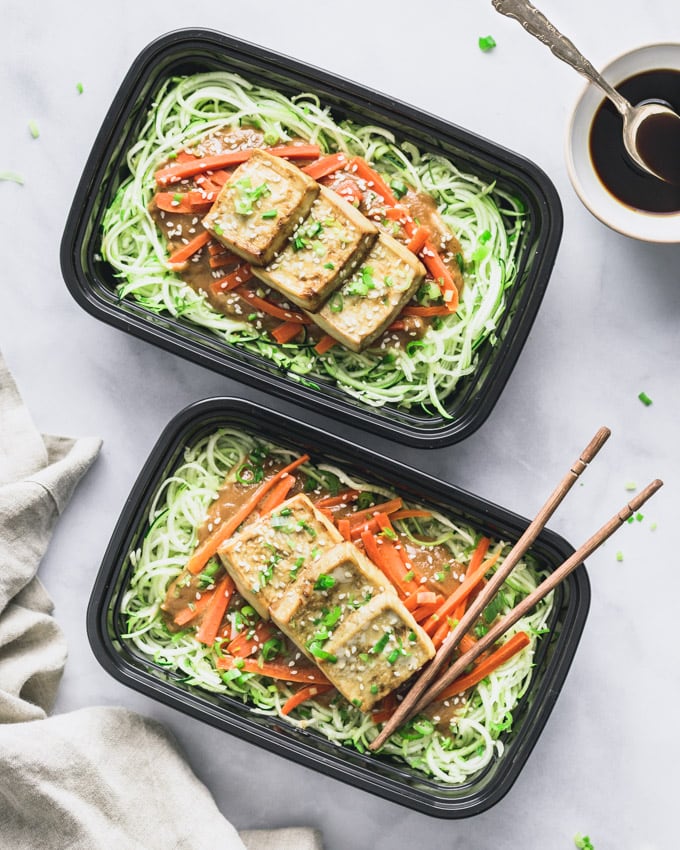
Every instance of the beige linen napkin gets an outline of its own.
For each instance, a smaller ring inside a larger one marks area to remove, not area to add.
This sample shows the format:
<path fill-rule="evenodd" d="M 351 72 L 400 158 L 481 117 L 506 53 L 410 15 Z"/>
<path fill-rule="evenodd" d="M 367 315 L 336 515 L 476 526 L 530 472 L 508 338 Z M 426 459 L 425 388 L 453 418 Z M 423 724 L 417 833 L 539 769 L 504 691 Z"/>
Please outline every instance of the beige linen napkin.
<path fill-rule="evenodd" d="M 0 847 L 28 850 L 216 850 L 322 850 L 319 834 L 310 829 L 254 830 L 239 835 L 218 810 L 208 790 L 196 778 L 168 732 L 158 724 L 122 708 L 90 708 L 48 718 L 66 659 L 66 643 L 52 616 L 52 603 L 36 575 L 55 523 L 79 481 L 99 453 L 100 441 L 92 438 L 74 439 L 40 435 L 26 410 L 0 352 Z"/>

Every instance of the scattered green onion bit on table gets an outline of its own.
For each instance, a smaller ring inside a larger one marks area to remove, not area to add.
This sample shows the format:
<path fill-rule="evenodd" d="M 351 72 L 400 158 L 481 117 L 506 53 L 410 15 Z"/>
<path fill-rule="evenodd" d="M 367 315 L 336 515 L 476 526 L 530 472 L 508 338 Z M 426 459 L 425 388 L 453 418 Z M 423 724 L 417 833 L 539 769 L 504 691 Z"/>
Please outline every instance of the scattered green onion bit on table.
<path fill-rule="evenodd" d="M 78 82 L 76 85 L 76 89 L 78 93 L 79 94 L 83 94 L 84 90 L 84 88 L 82 82 Z"/>
<path fill-rule="evenodd" d="M 625 483 L 625 490 L 628 491 L 635 491 L 637 488 L 637 483 L 631 480 Z"/>
<path fill-rule="evenodd" d="M 589 836 L 578 833 L 574 836 L 574 843 L 578 850 L 594 850 L 594 846 Z"/>
<path fill-rule="evenodd" d="M 496 42 L 492 35 L 487 35 L 489 36 L 479 37 L 478 43 L 479 49 L 483 52 L 487 52 L 496 47 Z"/>
<path fill-rule="evenodd" d="M 39 138 L 40 132 L 36 121 L 31 119 L 28 123 L 28 127 L 32 137 L 35 139 Z"/>
<path fill-rule="evenodd" d="M 638 397 L 641 402 L 646 406 L 650 406 L 653 403 L 651 398 L 643 391 L 639 393 Z"/>
<path fill-rule="evenodd" d="M 640 522 L 644 519 L 644 515 L 640 512 L 639 512 L 635 514 L 635 519 L 639 522 Z"/>
<path fill-rule="evenodd" d="M 623 553 L 622 551 L 617 551 L 616 555 L 616 559 L 618 562 L 622 562 L 624 558 Z"/>
<path fill-rule="evenodd" d="M 278 210 L 276 209 L 271 209 L 261 214 L 262 215 L 262 219 L 272 219 L 276 218 L 278 214 Z"/>

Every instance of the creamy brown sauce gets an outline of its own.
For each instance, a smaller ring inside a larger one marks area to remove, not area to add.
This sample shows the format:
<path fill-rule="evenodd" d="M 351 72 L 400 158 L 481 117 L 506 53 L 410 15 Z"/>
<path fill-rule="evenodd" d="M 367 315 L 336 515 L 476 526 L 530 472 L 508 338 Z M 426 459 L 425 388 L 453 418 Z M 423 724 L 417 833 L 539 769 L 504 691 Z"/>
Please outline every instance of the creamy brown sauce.
<path fill-rule="evenodd" d="M 258 311 L 246 300 L 233 291 L 225 293 L 213 290 L 212 284 L 239 268 L 237 260 L 216 270 L 210 266 L 211 254 L 205 246 L 190 258 L 177 273 L 196 293 L 201 293 L 216 311 L 230 318 L 249 321 L 256 330 L 270 332 L 281 324 L 280 319 Z M 409 191 L 400 202 L 406 206 L 414 219 L 430 228 L 436 245 L 453 278 L 458 291 L 462 291 L 463 279 L 456 257 L 461 251 L 460 244 L 441 220 L 434 201 L 430 196 Z M 260 148 L 266 145 L 263 132 L 255 127 L 244 126 L 239 128 L 215 130 L 184 151 L 199 156 L 210 156 L 229 151 Z M 159 210 L 152 200 L 149 212 L 167 242 L 170 254 L 204 231 L 201 221 L 208 209 L 194 213 L 182 213 Z M 411 341 L 421 339 L 427 331 L 431 320 L 420 317 L 403 317 L 404 329 L 389 330 L 373 344 L 377 346 L 398 345 L 404 347 Z M 368 192 L 357 208 L 386 232 L 405 244 L 409 238 L 402 232 L 396 232 L 392 222 L 384 218 L 385 207 L 376 196 Z M 257 280 L 251 280 L 241 285 L 243 290 L 256 293 L 262 289 L 268 301 L 298 312 L 298 308 L 288 302 L 275 290 L 270 290 Z M 345 188 L 354 183 L 359 194 L 357 179 L 347 171 L 320 181 L 346 197 Z M 317 343 L 325 333 L 314 324 L 309 324 L 294 341 Z M 168 191 L 181 194 L 201 189 L 194 177 L 166 187 Z M 170 165 L 174 160 L 169 160 L 160 166 Z M 304 166 L 304 160 L 297 165 Z"/>

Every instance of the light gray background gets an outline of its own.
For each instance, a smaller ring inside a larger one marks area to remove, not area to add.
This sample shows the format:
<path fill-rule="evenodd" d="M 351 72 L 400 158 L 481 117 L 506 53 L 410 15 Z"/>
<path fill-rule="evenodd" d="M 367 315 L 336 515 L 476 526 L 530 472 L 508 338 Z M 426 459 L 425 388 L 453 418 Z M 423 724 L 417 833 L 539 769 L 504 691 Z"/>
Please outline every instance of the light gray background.
<path fill-rule="evenodd" d="M 186 2 L 0 2 L 1 168 L 21 171 L 27 185 L 0 184 L 2 278 L 0 285 L 0 345 L 41 430 L 52 433 L 101 435 L 104 451 L 63 517 L 41 571 L 71 648 L 56 710 L 61 712 L 93 704 L 123 704 L 155 717 L 170 726 L 226 816 L 239 827 L 312 824 L 323 830 L 327 849 L 430 847 L 470 850 L 570 848 L 575 831 L 589 832 L 598 850 L 668 850 L 678 846 L 672 785 L 679 754 L 676 713 L 679 695 L 675 606 L 680 590 L 677 550 L 680 289 L 680 246 L 643 245 L 611 232 L 581 207 L 568 182 L 562 154 L 568 113 L 583 85 L 579 77 L 482 0 L 323 4 L 280 2 L 194 4 Z M 562 196 L 566 227 L 554 273 L 531 337 L 490 420 L 462 445 L 427 453 L 404 449 L 302 411 L 303 418 L 380 449 L 525 515 L 532 515 L 599 424 L 609 424 L 614 437 L 550 525 L 576 546 L 626 501 L 625 482 L 665 477 L 667 487 L 645 508 L 645 521 L 627 527 L 588 562 L 594 599 L 583 639 L 561 697 L 528 765 L 507 797 L 491 811 L 469 821 L 445 822 L 414 813 L 319 775 L 156 704 L 114 682 L 95 661 L 85 635 L 85 607 L 106 543 L 138 470 L 166 421 L 189 401 L 217 394 L 244 395 L 295 415 L 299 410 L 156 349 L 94 320 L 74 303 L 62 282 L 58 262 L 59 241 L 77 180 L 103 116 L 130 63 L 146 43 L 167 30 L 184 26 L 205 26 L 231 33 L 392 94 L 526 155 L 547 170 Z M 543 7 L 597 65 L 638 44 L 680 39 L 680 18 L 675 0 L 648 0 L 642 5 L 603 0 L 544 1 Z M 479 52 L 477 38 L 492 32 L 499 45 L 491 54 Z M 31 118 L 39 123 L 41 138 L 32 141 L 26 125 Z M 643 389 L 655 400 L 646 409 L 636 397 Z"/>

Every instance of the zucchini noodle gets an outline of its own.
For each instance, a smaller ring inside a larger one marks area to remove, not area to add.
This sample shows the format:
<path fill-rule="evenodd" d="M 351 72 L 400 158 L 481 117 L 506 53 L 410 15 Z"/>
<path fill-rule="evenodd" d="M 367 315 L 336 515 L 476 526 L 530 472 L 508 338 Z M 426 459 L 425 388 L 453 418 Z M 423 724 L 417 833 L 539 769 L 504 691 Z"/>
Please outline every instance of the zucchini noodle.
<path fill-rule="evenodd" d="M 126 154 L 130 175 L 121 185 L 103 219 L 102 257 L 116 270 L 118 296 L 132 298 L 152 313 L 170 314 L 209 330 L 226 342 L 268 359 L 303 384 L 313 378 L 328 380 L 369 406 L 380 407 L 387 404 L 408 410 L 420 405 L 430 416 L 432 407 L 444 418 L 451 418 L 444 403 L 461 378 L 475 371 L 479 346 L 486 340 L 495 344 L 495 332 L 505 307 L 504 291 L 515 281 L 516 256 L 523 219 L 522 202 L 471 174 L 462 173 L 444 157 L 422 152 L 410 142 L 398 143 L 390 132 L 377 126 L 361 126 L 345 121 L 338 123 L 312 93 L 291 97 L 250 83 L 235 74 L 218 71 L 168 80 L 159 91 L 137 141 Z M 167 247 L 148 210 L 156 188 L 153 172 L 180 148 L 197 143 L 204 135 L 219 128 L 235 128 L 242 124 L 261 128 L 266 144 L 300 138 L 319 145 L 322 151 L 362 156 L 388 179 L 400 178 L 417 191 L 428 193 L 436 203 L 441 217 L 462 245 L 465 282 L 457 312 L 432 323 L 418 345 L 403 347 L 389 337 L 358 354 L 339 345 L 320 356 L 310 344 L 279 344 L 245 320 L 222 315 L 167 266 Z"/>
<path fill-rule="evenodd" d="M 229 695 L 249 704 L 254 712 L 275 716 L 298 727 L 315 730 L 336 744 L 364 752 L 380 731 L 374 720 L 338 695 L 327 704 L 309 699 L 287 716 L 280 713 L 284 702 L 296 692 L 289 685 L 258 674 L 218 670 L 219 644 L 210 647 L 198 642 L 191 627 L 172 634 L 164 622 L 160 608 L 170 584 L 179 574 L 196 546 L 198 528 L 226 478 L 230 481 L 251 452 L 261 450 L 287 464 L 293 457 L 292 453 L 272 444 L 264 444 L 239 431 L 223 427 L 185 450 L 183 462 L 162 484 L 149 509 L 147 529 L 138 547 L 129 554 L 131 577 L 120 602 L 127 629 L 123 639 L 156 664 L 181 677 L 181 681 L 213 693 Z M 523 630 L 530 638 L 530 644 L 474 687 L 464 700 L 452 699 L 456 706 L 448 734 L 437 728 L 437 717 L 420 715 L 390 737 L 381 752 L 447 785 L 460 784 L 487 765 L 503 748 L 503 733 L 511 731 L 513 710 L 530 684 L 535 647 L 546 626 L 552 606 L 551 594 L 528 615 L 521 619 L 504 638 Z M 474 530 L 435 512 L 430 517 L 395 520 L 395 527 L 412 539 L 437 537 L 457 561 L 467 563 L 479 537 Z M 347 475 L 343 470 L 327 464 L 313 465 L 309 463 L 299 467 L 314 487 L 332 479 L 378 499 L 395 493 Z M 540 578 L 535 565 L 525 558 L 503 584 L 501 615 L 537 586 Z M 499 565 L 509 550 L 507 543 L 491 542 L 491 551 L 500 551 Z M 448 700 L 436 706 L 450 706 Z"/>

